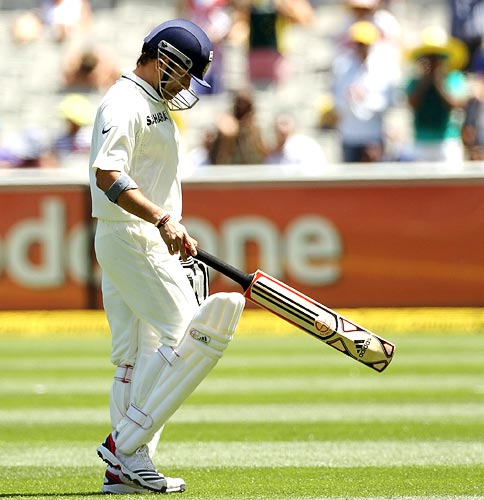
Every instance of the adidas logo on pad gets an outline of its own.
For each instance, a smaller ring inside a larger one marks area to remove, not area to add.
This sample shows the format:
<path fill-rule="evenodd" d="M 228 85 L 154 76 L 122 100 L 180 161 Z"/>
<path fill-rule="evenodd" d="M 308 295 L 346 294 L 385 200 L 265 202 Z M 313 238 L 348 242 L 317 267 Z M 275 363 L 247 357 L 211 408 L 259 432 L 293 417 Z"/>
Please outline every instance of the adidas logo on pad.
<path fill-rule="evenodd" d="M 201 342 L 206 344 L 210 343 L 211 339 L 211 337 L 205 334 L 203 334 L 194 329 L 193 328 L 190 332 L 190 336 L 194 339 Z"/>

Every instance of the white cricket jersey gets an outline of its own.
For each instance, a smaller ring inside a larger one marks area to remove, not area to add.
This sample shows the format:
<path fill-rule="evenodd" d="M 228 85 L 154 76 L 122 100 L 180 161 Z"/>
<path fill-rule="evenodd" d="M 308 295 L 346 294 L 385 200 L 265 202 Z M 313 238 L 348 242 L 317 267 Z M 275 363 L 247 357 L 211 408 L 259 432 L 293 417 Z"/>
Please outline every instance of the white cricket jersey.
<path fill-rule="evenodd" d="M 110 201 L 96 185 L 95 173 L 96 169 L 113 170 L 127 173 L 136 183 L 145 196 L 178 219 L 181 218 L 182 201 L 178 151 L 179 132 L 165 105 L 154 88 L 131 72 L 123 75 L 108 91 L 102 100 L 95 119 L 90 156 L 90 184 L 92 195 L 92 217 L 115 221 L 140 220 Z"/>

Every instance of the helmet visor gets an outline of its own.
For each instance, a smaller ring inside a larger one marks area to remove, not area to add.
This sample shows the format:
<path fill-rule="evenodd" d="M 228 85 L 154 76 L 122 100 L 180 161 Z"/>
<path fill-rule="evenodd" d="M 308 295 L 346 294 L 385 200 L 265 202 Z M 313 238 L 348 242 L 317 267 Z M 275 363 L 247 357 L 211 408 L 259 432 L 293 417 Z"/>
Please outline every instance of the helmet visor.
<path fill-rule="evenodd" d="M 174 60 L 179 62 L 180 65 L 186 67 L 186 68 L 193 79 L 197 81 L 201 85 L 207 88 L 211 87 L 209 83 L 204 79 L 204 76 L 208 70 L 211 60 L 204 69 L 199 75 L 195 74 L 196 70 L 195 66 L 192 60 L 171 44 L 165 40 L 161 40 L 158 47 L 158 50 L 168 55 L 169 54 Z"/>
<path fill-rule="evenodd" d="M 160 94 L 170 110 L 174 111 L 190 109 L 198 102 L 199 98 L 186 82 L 186 77 L 188 73 L 191 78 L 195 78 L 190 74 L 191 60 L 185 56 L 173 46 L 169 46 L 166 42 L 162 41 L 158 50 L 158 60 L 159 88 Z M 167 51 L 167 45 L 170 47 Z"/>

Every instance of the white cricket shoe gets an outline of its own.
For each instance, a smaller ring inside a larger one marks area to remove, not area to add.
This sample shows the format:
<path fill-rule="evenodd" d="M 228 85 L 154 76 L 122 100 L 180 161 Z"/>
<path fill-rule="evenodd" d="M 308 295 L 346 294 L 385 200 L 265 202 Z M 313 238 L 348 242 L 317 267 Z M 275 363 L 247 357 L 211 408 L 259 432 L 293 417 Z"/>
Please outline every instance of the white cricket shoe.
<path fill-rule="evenodd" d="M 115 440 L 112 432 L 98 448 L 97 452 L 101 459 L 113 467 L 119 468 L 123 475 L 133 482 L 145 489 L 158 493 L 184 492 L 186 488 L 185 482 L 180 478 L 166 478 L 157 471 L 148 453 L 148 447 L 144 445 L 137 449 L 133 454 L 127 455 L 122 453 L 116 449 Z"/>
<path fill-rule="evenodd" d="M 102 493 L 111 494 L 151 494 L 153 492 L 144 488 L 129 480 L 120 470 L 110 466 L 108 466 L 106 470 L 102 489 Z"/>

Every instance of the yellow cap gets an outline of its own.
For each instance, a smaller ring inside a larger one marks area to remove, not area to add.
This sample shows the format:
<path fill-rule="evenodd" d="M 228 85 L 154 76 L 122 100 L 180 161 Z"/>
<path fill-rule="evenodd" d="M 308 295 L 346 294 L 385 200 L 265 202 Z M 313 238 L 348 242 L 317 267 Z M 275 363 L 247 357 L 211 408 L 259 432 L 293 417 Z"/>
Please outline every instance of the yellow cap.
<path fill-rule="evenodd" d="M 464 43 L 458 39 L 449 36 L 444 29 L 438 26 L 431 26 L 424 29 L 421 34 L 421 42 L 407 52 L 410 59 L 416 60 L 424 56 L 433 55 L 438 55 L 446 59 L 449 69 L 460 69 L 467 63 L 469 55 L 468 50 Z"/>
<path fill-rule="evenodd" d="M 88 98 L 80 94 L 68 94 L 61 102 L 59 108 L 61 115 L 65 118 L 80 126 L 84 126 L 90 124 L 94 121 L 94 117 L 95 111 L 91 103 Z"/>
<path fill-rule="evenodd" d="M 365 45 L 371 45 L 377 41 L 380 37 L 380 33 L 377 27 L 372 23 L 368 21 L 358 21 L 351 25 L 348 31 L 348 35 L 350 39 L 355 42 L 361 43 Z"/>

